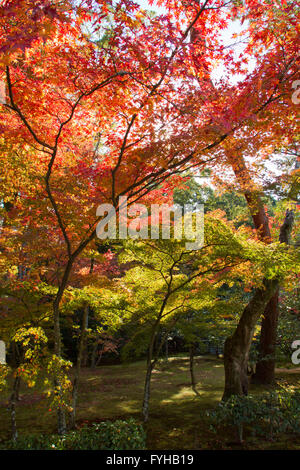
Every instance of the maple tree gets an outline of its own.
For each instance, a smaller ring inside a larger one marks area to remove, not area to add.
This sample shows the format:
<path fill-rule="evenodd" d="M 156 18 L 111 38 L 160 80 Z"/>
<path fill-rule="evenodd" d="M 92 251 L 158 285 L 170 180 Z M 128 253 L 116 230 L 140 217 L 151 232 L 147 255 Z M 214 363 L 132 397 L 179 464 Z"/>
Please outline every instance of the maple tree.
<path fill-rule="evenodd" d="M 22 140 L 22 148 L 30 151 L 34 159 L 39 151 L 39 173 L 37 187 L 46 206 L 50 202 L 52 214 L 66 247 L 67 258 L 53 306 L 54 312 L 55 354 L 60 357 L 60 339 L 59 306 L 73 265 L 78 256 L 95 236 L 95 222 L 89 225 L 86 220 L 76 221 L 76 231 L 72 222 L 73 210 L 69 211 L 62 197 L 62 190 L 55 187 L 61 178 L 53 185 L 52 178 L 53 171 L 66 173 L 66 164 L 73 158 L 68 168 L 73 174 L 73 181 L 91 171 L 96 178 L 91 184 L 91 193 L 86 192 L 85 197 L 91 201 L 91 196 L 100 200 L 109 197 L 115 205 L 118 196 L 125 192 L 132 198 L 139 198 L 163 180 L 167 169 L 163 156 L 159 155 L 149 165 L 132 165 L 135 172 L 143 168 L 143 176 L 138 182 L 128 171 L 128 161 L 125 168 L 124 156 L 126 149 L 130 159 L 132 150 L 140 141 L 153 139 L 153 123 L 144 118 L 142 125 L 128 136 L 139 116 L 150 111 L 152 116 L 152 96 L 158 97 L 157 90 L 163 82 L 176 56 L 191 27 L 187 27 L 183 33 L 167 23 L 174 44 L 167 60 L 161 56 L 161 46 L 156 44 L 162 28 L 155 18 L 147 26 L 147 42 L 143 42 L 145 27 L 139 12 L 132 2 L 125 2 L 126 10 L 122 6 L 122 2 L 115 8 L 107 2 L 102 2 L 98 11 L 89 17 L 85 9 L 78 8 L 76 22 L 61 22 L 54 18 L 58 28 L 48 34 L 47 41 L 30 39 L 30 49 L 21 41 L 13 46 L 18 49 L 8 55 L 4 50 L 2 62 L 5 66 L 5 74 L 9 101 L 3 105 L 8 111 L 10 126 L 5 128 L 4 136 L 9 142 L 18 128 L 18 144 Z M 113 34 L 109 41 L 109 48 L 101 47 L 83 34 L 81 28 L 82 21 L 91 21 L 95 34 L 101 27 L 102 20 L 113 17 Z M 104 145 L 110 147 L 109 162 L 105 157 L 95 162 L 94 139 L 96 133 L 95 120 L 103 135 Z M 123 117 L 121 111 L 134 99 L 136 104 L 128 109 L 131 118 Z M 118 129 L 111 130 L 110 123 L 115 121 L 120 128 L 125 126 L 125 135 L 119 135 Z M 98 187 L 96 180 L 101 179 L 101 187 L 108 172 L 107 188 Z M 61 412 L 59 427 L 61 433 L 65 429 L 64 420 Z M 143 43 L 146 47 L 148 63 L 143 55 Z M 85 150 L 87 141 L 92 143 L 87 155 Z M 139 41 L 132 37 L 132 32 L 135 27 Z M 128 94 L 128 77 L 133 83 Z M 99 92 L 109 86 L 108 95 Z M 78 132 L 79 122 L 84 122 L 84 127 Z M 113 96 L 113 101 L 108 105 L 107 96 Z M 26 94 L 26 100 L 20 104 L 20 97 Z M 152 76 L 157 82 L 150 86 Z M 63 189 L 68 183 L 65 179 L 62 184 Z M 136 12 L 135 22 L 130 16 Z M 72 244 L 79 240 L 73 251 Z M 125 53 L 118 54 L 123 46 Z M 33 16 L 30 21 L 35 22 L 37 17 Z M 205 10 L 201 10 L 197 15 L 198 18 Z M 111 115 L 107 125 L 107 113 Z M 143 153 L 147 157 L 147 146 Z M 116 114 L 111 117 L 112 108 Z M 52 106 L 57 102 L 57 110 Z M 78 233 L 82 229 L 83 238 Z M 82 185 L 78 182 L 76 190 Z M 151 25 L 154 33 L 150 34 Z"/>
<path fill-rule="evenodd" d="M 105 311 L 119 311 L 120 318 L 127 323 L 132 322 L 134 326 L 132 336 L 123 351 L 127 356 L 134 352 L 147 351 L 147 365 L 143 404 L 143 419 L 148 420 L 149 408 L 151 376 L 170 331 L 177 325 L 183 324 L 183 331 L 188 330 L 185 319 L 194 312 L 198 312 L 191 320 L 194 330 L 205 332 L 203 325 L 207 320 L 203 312 L 209 308 L 214 314 L 213 328 L 216 333 L 222 322 L 222 302 L 219 301 L 218 290 L 223 284 L 241 286 L 247 290 L 255 287 L 260 288 L 264 274 L 271 279 L 282 274 L 287 264 L 291 265 L 291 253 L 286 253 L 284 249 L 275 251 L 273 246 L 268 250 L 263 243 L 257 243 L 254 236 L 242 226 L 238 232 L 234 231 L 221 212 L 216 211 L 208 214 L 205 221 L 205 237 L 204 246 L 196 251 L 187 251 L 183 240 L 169 240 L 127 241 L 119 256 L 120 261 L 129 265 L 127 273 L 118 280 L 116 292 L 109 296 Z M 228 305 L 225 312 L 236 307 L 237 300 L 232 299 L 232 303 Z M 298 261 L 294 260 L 293 265 L 297 270 Z M 186 341 L 192 333 L 186 331 Z M 239 310 L 244 305 L 239 301 Z M 163 335 L 159 338 L 162 327 Z"/>
<path fill-rule="evenodd" d="M 5 251 L 2 272 L 6 276 L 7 265 L 20 267 L 33 282 L 43 281 L 55 288 L 53 301 L 54 352 L 59 361 L 61 354 L 60 312 L 67 286 L 81 287 L 105 272 L 110 260 L 103 264 L 93 244 L 98 220 L 95 214 L 97 205 L 110 202 L 118 209 L 119 196 L 127 195 L 129 206 L 136 202 L 171 201 L 174 186 L 181 184 L 181 173 L 190 168 L 211 168 L 216 182 L 230 164 L 247 196 L 254 217 L 257 213 L 251 201 L 257 200 L 257 190 L 248 192 L 253 180 L 245 181 L 240 175 L 241 154 L 252 156 L 262 149 L 268 150 L 266 158 L 282 139 L 287 147 L 293 138 L 296 124 L 293 120 L 296 110 L 290 96 L 291 85 L 297 74 L 296 54 L 297 40 L 295 29 L 297 2 L 237 1 L 207 0 L 203 2 L 163 1 L 167 14 L 153 16 L 130 0 L 65 2 L 24 0 L 16 3 L 8 0 L 1 3 L 0 37 L 3 45 L 0 50 L 0 79 L 6 82 L 7 96 L 1 107 L 0 142 L 3 158 L 1 196 L 4 203 L 1 239 Z M 223 45 L 220 32 L 236 17 L 248 23 L 246 30 L 250 38 L 241 58 L 236 60 L 231 50 Z M 233 85 L 227 77 L 247 71 L 247 64 L 252 59 L 256 61 L 254 71 L 248 73 L 244 81 Z M 218 61 L 225 65 L 224 79 L 214 84 L 209 76 Z M 59 407 L 59 433 L 65 430 L 63 410 Z M 243 365 L 247 356 L 247 348 L 238 352 Z M 91 259 L 95 261 L 92 275 L 90 271 Z M 267 295 L 261 297 L 261 305 L 266 303 Z M 59 373 L 55 385 L 60 388 Z M 258 218 L 257 229 L 263 224 Z"/>
<path fill-rule="evenodd" d="M 248 167 L 244 159 L 261 153 L 263 160 L 267 160 L 275 149 L 281 146 L 283 142 L 288 146 L 293 144 L 297 135 L 296 110 L 295 103 L 291 103 L 291 90 L 298 71 L 296 64 L 298 58 L 297 45 L 298 37 L 295 24 L 299 7 L 296 2 L 264 2 L 259 4 L 255 2 L 243 2 L 243 7 L 239 9 L 242 4 L 236 1 L 237 6 L 234 16 L 250 24 L 246 31 L 249 36 L 246 47 L 240 55 L 240 62 L 227 62 L 232 73 L 247 72 L 247 60 L 245 52 L 251 51 L 255 60 L 255 66 L 253 72 L 248 73 L 238 87 L 240 92 L 236 95 L 236 87 L 217 87 L 210 83 L 210 87 L 215 97 L 222 93 L 227 98 L 240 100 L 234 111 L 246 115 L 250 111 L 254 117 L 244 129 L 240 126 L 234 127 L 229 120 L 222 122 L 223 135 L 230 125 L 233 131 L 223 144 L 224 156 L 220 155 L 219 162 L 230 164 L 240 188 L 244 193 L 259 237 L 270 242 L 270 230 L 268 226 L 268 218 L 262 203 L 261 190 L 256 178 L 258 166 L 257 161 Z M 262 325 L 261 340 L 261 357 L 273 354 L 276 335 L 278 292 L 276 292 L 267 305 Z M 269 384 L 274 378 L 274 360 L 262 361 L 258 364 L 256 377 Z M 293 188 L 299 187 L 299 180 Z M 216 180 L 221 179 L 217 172 Z"/>

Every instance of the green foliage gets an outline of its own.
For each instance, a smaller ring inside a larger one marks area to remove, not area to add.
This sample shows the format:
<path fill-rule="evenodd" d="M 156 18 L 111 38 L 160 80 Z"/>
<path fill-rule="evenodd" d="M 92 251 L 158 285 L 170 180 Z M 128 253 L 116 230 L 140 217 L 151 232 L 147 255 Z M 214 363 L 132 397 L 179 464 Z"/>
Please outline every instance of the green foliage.
<path fill-rule="evenodd" d="M 85 426 L 78 430 L 70 432 L 63 437 L 56 435 L 28 435 L 19 438 L 17 442 L 10 441 L 3 444 L 0 448 L 4 449 L 23 450 L 144 450 L 146 443 L 146 436 L 142 425 L 138 424 L 131 418 L 127 420 L 118 420 L 114 422 L 102 422 L 89 427 Z"/>
<path fill-rule="evenodd" d="M 299 313 L 300 297 L 300 293 L 298 289 L 296 289 L 291 292 L 285 291 L 281 292 L 280 297 L 280 312 L 278 324 L 277 344 L 276 353 L 277 359 L 288 360 L 291 364 L 291 357 L 293 350 L 291 346 L 294 341 L 300 338 L 300 318 Z"/>
<path fill-rule="evenodd" d="M 43 283 L 37 283 L 33 281 L 28 281 L 15 279 L 15 280 L 8 279 L 7 281 L 3 282 L 0 288 L 0 307 L 7 309 L 8 313 L 7 317 L 0 324 L 0 336 L 8 344 L 12 341 L 15 334 L 29 327 L 39 325 L 43 328 L 46 334 L 51 325 L 52 319 L 52 303 L 58 289 Z M 28 335 L 35 336 L 35 333 L 32 329 L 32 335 L 29 331 Z M 22 338 L 15 340 L 22 342 Z M 39 336 L 39 329 L 36 334 Z"/>
<path fill-rule="evenodd" d="M 50 406 L 54 408 L 58 406 L 66 407 L 71 412 L 70 402 L 71 404 L 71 396 L 72 384 L 69 378 L 68 372 L 73 363 L 64 359 L 58 356 L 53 354 L 48 359 L 46 365 L 46 370 L 47 372 L 44 383 L 48 388 L 48 396 L 51 397 L 51 401 Z M 56 381 L 57 385 L 56 384 L 54 388 L 52 384 Z"/>
<path fill-rule="evenodd" d="M 204 247 L 191 252 L 185 249 L 185 240 L 127 240 L 118 260 L 129 267 L 125 275 L 118 280 L 119 284 L 114 292 L 108 290 L 106 312 L 112 310 L 119 311 L 119 315 L 130 332 L 130 338 L 122 352 L 123 358 L 141 357 L 148 347 L 147 340 L 155 328 L 162 327 L 166 330 L 170 330 L 179 322 L 177 326 L 186 338 L 187 342 L 196 342 L 199 338 L 199 331 L 202 338 L 212 337 L 213 341 L 218 337 L 223 339 L 230 334 L 237 321 L 250 292 L 254 287 L 260 287 L 264 277 L 284 277 L 292 268 L 295 273 L 300 269 L 296 256 L 280 243 L 266 245 L 256 240 L 251 229 L 245 227 L 235 230 L 233 223 L 229 222 L 219 210 L 205 215 Z"/>
<path fill-rule="evenodd" d="M 268 438 L 272 438 L 277 434 L 288 432 L 300 433 L 300 391 L 292 392 L 284 390 L 280 391 L 266 393 L 259 396 L 233 396 L 227 401 L 221 402 L 215 410 L 207 413 L 211 421 L 211 429 L 216 432 L 220 427 L 227 426 L 233 426 L 237 428 L 240 438 L 242 438 L 242 431 L 244 426 L 250 429 L 253 435 L 259 435 Z"/>
<path fill-rule="evenodd" d="M 173 193 L 174 203 L 181 205 L 188 204 L 196 205 L 197 204 L 204 204 L 204 210 L 207 212 L 219 209 L 225 212 L 228 219 L 234 221 L 236 227 L 240 227 L 243 223 L 252 227 L 252 220 L 250 216 L 244 196 L 234 191 L 228 191 L 221 194 L 214 190 L 213 187 L 206 183 L 201 181 L 203 178 L 209 181 L 210 173 L 209 171 L 205 171 L 196 179 L 191 175 L 187 175 L 188 179 L 185 183 L 185 187 L 181 188 L 175 188 Z"/>
<path fill-rule="evenodd" d="M 10 369 L 7 365 L 1 364 L 0 365 L 0 391 L 3 391 L 7 386 L 7 378 L 9 374 L 10 370 Z"/>

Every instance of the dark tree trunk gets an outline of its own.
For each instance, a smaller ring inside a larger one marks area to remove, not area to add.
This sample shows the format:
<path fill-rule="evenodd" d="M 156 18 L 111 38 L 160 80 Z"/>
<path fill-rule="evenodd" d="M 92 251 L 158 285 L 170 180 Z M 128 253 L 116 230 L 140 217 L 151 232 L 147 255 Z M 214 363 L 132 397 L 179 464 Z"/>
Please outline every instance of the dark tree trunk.
<path fill-rule="evenodd" d="M 261 384 L 272 384 L 275 380 L 275 351 L 277 327 L 279 310 L 278 305 L 278 298 L 279 292 L 278 290 L 268 303 L 264 313 L 261 325 L 261 332 L 259 348 L 259 359 L 256 365 L 256 369 L 255 373 L 252 377 L 253 382 Z"/>
<path fill-rule="evenodd" d="M 72 401 L 71 423 L 71 428 L 75 428 L 76 413 L 76 409 L 78 396 L 78 388 L 80 376 L 81 365 L 84 347 L 86 333 L 86 329 L 89 310 L 88 304 L 84 309 L 82 320 L 81 332 L 80 337 L 78 350 L 76 367 L 74 381 L 73 380 Z"/>
<path fill-rule="evenodd" d="M 240 395 L 248 393 L 248 386 L 247 367 L 249 352 L 253 335 L 254 328 L 259 318 L 264 312 L 265 308 L 278 291 L 279 285 L 279 281 L 276 279 L 269 280 L 264 278 L 264 289 L 255 289 L 253 297 L 245 308 L 243 312 L 238 325 L 233 335 L 226 340 L 224 348 L 225 384 L 223 399 L 227 399 L 232 395 Z M 282 242 L 287 239 L 292 228 L 294 217 L 292 211 L 287 211 L 284 222 L 281 227 L 280 232 L 280 241 Z"/>
<path fill-rule="evenodd" d="M 61 341 L 60 318 L 60 312 L 59 308 L 60 304 L 63 294 L 68 282 L 75 256 L 74 256 L 68 260 L 58 291 L 53 303 L 53 310 L 54 332 L 54 352 L 57 357 L 61 359 Z M 57 408 L 57 429 L 59 435 L 64 435 L 66 432 L 66 421 L 65 410 L 63 405 L 59 404 Z M 59 394 L 62 395 L 61 389 L 61 385 L 59 375 L 58 373 L 54 378 L 54 388 L 57 389 Z"/>
<path fill-rule="evenodd" d="M 264 288 L 260 289 L 255 289 L 253 297 L 245 308 L 243 312 L 238 325 L 233 335 L 226 339 L 224 347 L 225 387 L 223 397 L 223 401 L 234 395 L 248 395 L 248 384 L 247 367 L 249 352 L 255 326 L 259 318 L 263 313 L 266 305 L 272 297 L 278 288 L 278 281 L 264 279 Z"/>
<path fill-rule="evenodd" d="M 152 331 L 151 335 L 148 349 L 147 362 L 147 366 L 145 379 L 144 390 L 142 410 L 142 414 L 144 422 L 147 422 L 149 417 L 149 406 L 150 398 L 151 378 L 154 367 L 157 360 L 158 355 L 158 351 L 156 351 L 156 356 L 154 359 L 154 348 L 156 340 L 157 333 L 159 328 L 159 320 L 157 320 L 154 325 Z"/>
<path fill-rule="evenodd" d="M 157 345 L 157 340 L 158 332 L 159 328 L 160 316 L 159 316 L 154 325 L 152 331 L 149 343 L 147 358 L 147 366 L 145 379 L 143 401 L 142 410 L 142 414 L 144 422 L 147 422 L 149 417 L 149 406 L 150 398 L 151 380 L 152 372 L 157 362 L 160 351 L 162 346 L 163 346 L 163 342 L 160 343 L 159 347 L 157 347 L 155 353 L 154 352 L 155 345 Z M 167 338 L 167 333 L 164 337 Z"/>
<path fill-rule="evenodd" d="M 152 331 L 151 337 L 149 343 L 147 359 L 147 365 L 145 381 L 144 390 L 142 411 L 142 415 L 145 423 L 147 422 L 149 417 L 149 406 L 150 398 L 151 380 L 152 372 L 157 362 L 162 349 L 166 342 L 169 334 L 171 330 L 174 326 L 178 318 L 175 318 L 172 325 L 170 329 L 165 332 L 161 339 L 159 344 L 157 338 L 158 336 L 159 326 L 163 309 L 162 309 L 159 316 L 154 325 Z"/>
<path fill-rule="evenodd" d="M 19 380 L 18 380 L 15 392 L 15 397 L 17 401 L 20 401 L 21 400 L 20 395 L 21 379 L 21 377 L 19 377 Z"/>
<path fill-rule="evenodd" d="M 96 362 L 96 366 L 100 366 L 99 365 L 101 361 L 104 350 L 104 345 L 103 343 L 100 351 L 98 355 L 97 361 Z"/>
<path fill-rule="evenodd" d="M 191 386 L 195 394 L 199 395 L 199 394 L 196 388 L 196 380 L 194 370 L 194 362 L 195 346 L 196 345 L 192 344 L 189 349 L 189 363 L 191 382 Z"/>
<path fill-rule="evenodd" d="M 167 338 L 165 345 L 165 358 L 167 362 L 169 357 L 168 350 L 168 340 Z"/>
<path fill-rule="evenodd" d="M 152 371 L 154 366 L 152 362 L 148 362 L 145 380 L 144 391 L 143 401 L 142 412 L 144 422 L 147 422 L 149 418 L 149 407 L 150 397 L 151 379 Z"/>
<path fill-rule="evenodd" d="M 279 289 L 268 303 L 265 310 L 261 325 L 261 331 L 259 349 L 259 359 L 256 365 L 256 371 L 252 378 L 255 383 L 264 384 L 273 384 L 275 380 L 275 353 L 277 334 L 277 328 L 279 312 L 279 304 L 278 300 L 279 294 Z M 294 218 L 293 211 L 287 210 L 284 222 L 281 227 L 280 231 L 279 240 L 282 243 L 289 244 L 289 239 L 293 224 Z"/>
<path fill-rule="evenodd" d="M 17 344 L 17 343 L 13 341 L 12 344 L 12 366 L 15 370 L 16 369 L 18 368 L 23 359 L 23 354 L 21 354 L 20 349 Z M 20 393 L 21 377 L 18 377 L 18 380 L 16 384 L 15 391 L 15 399 L 20 402 Z"/>
<path fill-rule="evenodd" d="M 94 341 L 94 343 L 92 349 L 91 357 L 91 361 L 90 365 L 91 369 L 95 369 L 96 367 L 96 361 L 98 349 L 99 342 L 99 338 L 97 337 Z"/>
<path fill-rule="evenodd" d="M 84 313 L 84 318 L 85 324 L 83 328 L 84 328 L 84 339 L 82 347 L 81 358 L 81 366 L 83 367 L 87 367 L 89 359 L 88 346 L 86 339 L 86 330 L 88 329 L 89 319 L 89 315 L 90 311 L 88 306 L 87 310 L 88 311 Z"/>
<path fill-rule="evenodd" d="M 54 310 L 53 308 L 54 314 L 54 351 L 56 356 L 61 358 L 61 344 L 60 321 L 59 308 L 59 304 L 54 303 Z M 57 430 L 59 435 L 64 435 L 66 432 L 66 422 L 65 411 L 62 405 L 58 405 L 57 410 Z M 59 375 L 54 377 L 54 386 L 57 391 L 61 394 L 61 384 L 59 379 Z"/>
<path fill-rule="evenodd" d="M 261 325 L 260 352 L 259 360 L 256 366 L 256 372 L 253 377 L 256 383 L 270 384 L 274 381 L 275 373 L 275 357 L 263 361 L 263 358 L 269 354 L 274 355 L 277 332 L 278 310 L 278 293 L 277 291 L 267 304 L 264 313 L 264 318 Z M 272 242 L 268 216 L 264 208 L 260 193 L 252 190 L 253 185 L 251 176 L 246 166 L 244 159 L 242 155 L 235 155 L 233 158 L 230 154 L 228 157 L 240 186 L 244 193 L 252 218 L 254 226 L 260 239 L 266 243 Z"/>
<path fill-rule="evenodd" d="M 70 255 L 64 271 L 60 285 L 57 293 L 53 303 L 53 310 L 54 332 L 54 351 L 55 355 L 59 358 L 61 357 L 61 342 L 60 319 L 60 312 L 59 308 L 64 292 L 67 287 L 73 264 L 77 257 L 94 237 L 96 233 L 95 230 L 85 241 L 81 243 L 79 247 Z M 66 432 L 66 420 L 65 411 L 63 405 L 58 405 L 57 410 L 57 414 L 58 434 L 63 436 Z M 58 373 L 54 378 L 54 387 L 57 389 L 59 394 L 61 394 L 61 385 Z M 93 269 L 93 261 L 91 261 L 91 265 L 90 272 L 91 273 Z"/>
<path fill-rule="evenodd" d="M 10 401 L 11 421 L 11 427 L 12 439 L 14 442 L 18 439 L 18 435 L 16 417 L 16 402 L 18 398 L 18 392 L 20 384 L 20 379 L 19 375 L 17 375 L 14 380 L 13 389 L 10 397 Z"/>

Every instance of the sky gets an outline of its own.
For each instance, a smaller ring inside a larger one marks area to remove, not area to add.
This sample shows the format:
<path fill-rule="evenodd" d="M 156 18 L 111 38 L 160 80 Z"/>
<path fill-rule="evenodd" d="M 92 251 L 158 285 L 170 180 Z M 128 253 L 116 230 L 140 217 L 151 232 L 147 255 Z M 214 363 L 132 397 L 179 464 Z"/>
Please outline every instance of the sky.
<path fill-rule="evenodd" d="M 225 46 L 232 45 L 238 40 L 231 37 L 233 34 L 237 34 L 241 32 L 245 29 L 246 24 L 242 25 L 239 21 L 232 21 L 226 29 L 221 32 L 221 37 L 223 41 Z M 155 3 L 151 6 L 148 0 L 134 0 L 140 4 L 142 8 L 154 11 L 158 13 L 166 13 L 166 9 L 162 7 L 158 7 Z M 224 68 L 221 64 L 212 71 L 211 77 L 214 83 L 215 83 L 222 78 Z M 234 84 L 243 79 L 243 75 L 236 75 L 232 76 L 230 80 L 232 84 Z M 243 48 L 240 44 L 234 46 L 237 55 L 242 52 Z M 250 68 L 254 68 L 254 63 L 250 64 Z"/>
<path fill-rule="evenodd" d="M 166 9 L 162 7 L 158 7 L 157 5 L 150 6 L 149 2 L 146 0 L 135 0 L 137 4 L 138 2 L 142 7 L 142 8 L 158 12 L 159 13 L 165 13 L 166 11 Z"/>
<path fill-rule="evenodd" d="M 231 21 L 227 29 L 226 29 L 221 32 L 221 36 L 223 40 L 225 46 L 231 45 L 238 41 L 232 37 L 233 34 L 237 34 L 243 31 L 247 26 L 246 21 L 243 25 L 238 21 Z M 166 13 L 166 9 L 162 7 L 158 7 L 155 3 L 151 6 L 147 0 L 134 0 L 140 4 L 142 8 L 154 11 L 158 13 Z M 220 63 L 212 72 L 211 77 L 214 83 L 217 83 L 222 77 L 224 73 L 224 67 Z M 230 81 L 233 85 L 238 82 L 243 80 L 244 75 L 233 75 L 235 76 L 230 77 Z M 267 165 L 268 169 L 276 174 L 279 174 L 276 166 L 271 163 L 273 162 L 268 162 Z M 235 50 L 235 55 L 242 53 L 243 49 L 242 45 L 239 44 L 234 46 Z M 248 67 L 249 72 L 254 69 L 255 65 L 255 60 L 249 62 Z"/>

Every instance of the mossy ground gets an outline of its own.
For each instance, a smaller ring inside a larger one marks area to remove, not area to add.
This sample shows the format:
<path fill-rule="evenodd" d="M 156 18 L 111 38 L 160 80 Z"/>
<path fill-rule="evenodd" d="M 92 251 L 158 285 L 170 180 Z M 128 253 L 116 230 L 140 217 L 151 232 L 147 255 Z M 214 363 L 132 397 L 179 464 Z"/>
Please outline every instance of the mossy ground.
<path fill-rule="evenodd" d="M 219 436 L 211 431 L 205 414 L 205 410 L 214 408 L 221 399 L 224 385 L 224 374 L 222 360 L 211 356 L 203 356 L 196 359 L 195 368 L 199 397 L 194 393 L 190 386 L 188 357 L 173 357 L 167 362 L 162 360 L 153 373 L 150 412 L 150 419 L 146 426 L 148 438 L 147 448 L 152 449 L 222 449 L 241 448 L 233 443 L 235 439 L 234 430 L 230 436 L 227 429 Z M 135 363 L 100 367 L 95 370 L 82 369 L 77 415 L 78 425 L 109 419 L 124 418 L 132 416 L 139 420 L 140 416 L 144 382 L 145 361 Z M 55 433 L 56 417 L 54 410 L 49 411 L 49 404 L 45 392 L 40 389 L 31 390 L 22 385 L 20 401 L 17 405 L 17 423 L 20 434 L 31 433 Z M 275 442 L 249 438 L 243 447 L 249 449 L 300 449 L 300 436 L 283 436 Z M 7 406 L 8 394 L 2 394 L 0 401 L 0 440 L 9 438 L 10 416 Z M 277 369 L 277 383 L 299 388 L 300 384 L 300 369 L 286 369 Z M 266 389 L 256 386 L 251 386 L 251 393 L 258 393 Z"/>

